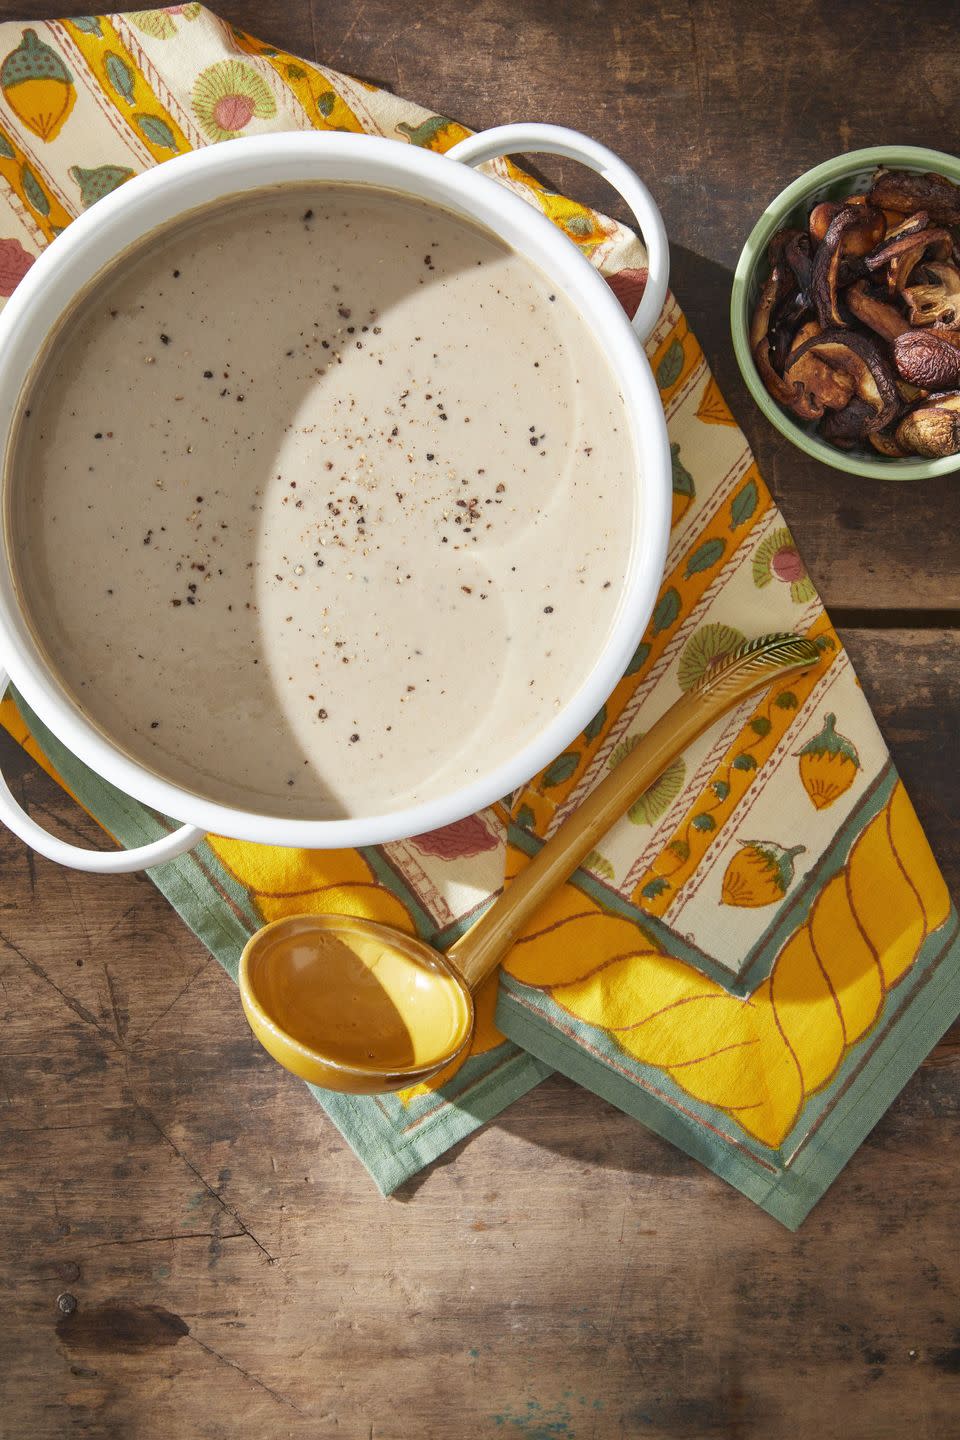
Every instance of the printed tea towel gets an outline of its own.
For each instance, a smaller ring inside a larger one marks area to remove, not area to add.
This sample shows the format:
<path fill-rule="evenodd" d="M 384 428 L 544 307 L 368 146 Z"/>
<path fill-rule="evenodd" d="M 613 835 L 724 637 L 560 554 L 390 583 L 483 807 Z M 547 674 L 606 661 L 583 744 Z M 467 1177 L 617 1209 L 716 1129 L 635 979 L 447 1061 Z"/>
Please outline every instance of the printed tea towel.
<path fill-rule="evenodd" d="M 822 653 L 817 670 L 746 703 L 689 750 L 628 813 L 533 923 L 481 996 L 473 1051 L 458 1070 L 394 1096 L 360 1098 L 314 1093 L 386 1193 L 557 1068 L 608 1098 L 704 1162 L 789 1226 L 797 1226 L 960 1008 L 958 920 L 922 831 L 803 563 L 675 301 L 669 298 L 648 348 L 668 421 L 673 462 L 673 532 L 665 580 L 649 627 L 621 682 L 579 738 L 505 807 L 400 843 L 336 853 L 276 850 L 210 836 L 197 852 L 157 869 L 151 877 L 232 976 L 245 938 L 264 921 L 307 909 L 372 915 L 445 947 L 675 698 L 743 637 L 781 628 L 811 635 Z M 134 13 L 0 28 L 0 294 L 8 297 L 41 248 L 79 212 L 138 172 L 175 154 L 239 135 L 286 129 L 369 132 L 442 151 L 468 133 L 455 122 L 241 34 L 196 3 Z M 498 179 L 547 214 L 599 269 L 631 314 L 645 283 L 645 257 L 636 236 L 600 214 L 543 188 L 506 160 L 491 167 Z M 163 822 L 89 772 L 10 697 L 0 718 L 122 844 L 138 844 L 161 833 Z"/>

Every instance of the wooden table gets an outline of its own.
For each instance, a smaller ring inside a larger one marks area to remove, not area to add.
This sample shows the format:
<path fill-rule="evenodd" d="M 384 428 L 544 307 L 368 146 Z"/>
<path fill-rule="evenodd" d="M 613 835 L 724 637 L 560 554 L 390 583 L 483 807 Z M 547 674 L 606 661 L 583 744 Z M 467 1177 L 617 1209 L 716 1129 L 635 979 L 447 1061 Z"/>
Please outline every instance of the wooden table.
<path fill-rule="evenodd" d="M 5 1437 L 294 1437 L 396 1440 L 764 1437 L 942 1437 L 959 1432 L 960 1344 L 956 1242 L 960 1076 L 957 1029 L 935 1051 L 795 1238 L 706 1171 L 602 1102 L 553 1078 L 386 1203 L 302 1086 L 271 1063 L 248 1034 L 233 986 L 145 879 L 85 877 L 55 869 L 0 836 L 0 987 L 3 1016 L 1 1435 Z M 738 378 L 725 322 L 732 264 L 759 209 L 788 179 L 838 150 L 895 138 L 960 152 L 956 99 L 960 36 L 950 3 L 878 6 L 865 0 L 559 3 L 555 0 L 469 0 L 441 7 L 368 0 L 224 0 L 221 13 L 264 38 L 392 87 L 474 127 L 528 117 L 578 125 L 617 148 L 650 182 L 672 234 L 674 284 L 842 633 L 952 887 L 960 891 L 960 555 L 960 479 L 897 488 L 835 475 L 791 450 L 758 415 Z M 96 829 L 4 738 L 0 756 L 30 810 L 95 844 Z M 548 173 L 592 202 L 611 203 L 596 177 L 557 162 Z M 55 2 L 0 4 L 1 18 L 56 15 Z"/>

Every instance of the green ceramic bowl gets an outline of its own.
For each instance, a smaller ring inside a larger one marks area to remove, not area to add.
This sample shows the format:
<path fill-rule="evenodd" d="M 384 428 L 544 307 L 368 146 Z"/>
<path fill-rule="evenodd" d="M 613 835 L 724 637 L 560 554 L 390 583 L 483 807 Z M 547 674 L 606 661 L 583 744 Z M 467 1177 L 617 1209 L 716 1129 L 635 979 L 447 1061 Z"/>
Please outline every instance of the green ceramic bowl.
<path fill-rule="evenodd" d="M 907 146 L 880 146 L 848 152 L 813 168 L 789 185 L 767 206 L 744 245 L 734 276 L 731 301 L 731 330 L 736 358 L 750 393 L 769 421 L 799 449 L 837 470 L 886 480 L 911 481 L 960 470 L 960 455 L 934 459 L 915 458 L 899 459 L 887 458 L 870 449 L 842 451 L 820 438 L 813 423 L 799 420 L 780 407 L 766 389 L 755 366 L 749 347 L 749 324 L 760 289 L 769 272 L 765 247 L 773 233 L 784 226 L 805 227 L 811 207 L 822 200 L 837 200 L 868 189 L 874 171 L 879 165 L 918 172 L 938 172 L 960 185 L 960 159 L 937 150 Z"/>

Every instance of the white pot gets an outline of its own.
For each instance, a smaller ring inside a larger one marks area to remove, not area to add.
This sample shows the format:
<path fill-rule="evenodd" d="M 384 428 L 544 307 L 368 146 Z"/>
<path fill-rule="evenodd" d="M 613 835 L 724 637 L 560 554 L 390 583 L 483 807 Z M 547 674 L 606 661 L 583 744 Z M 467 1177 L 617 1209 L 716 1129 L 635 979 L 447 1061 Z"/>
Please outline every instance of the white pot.
<path fill-rule="evenodd" d="M 277 818 L 218 804 L 163 780 L 125 754 L 88 721 L 51 673 L 24 620 L 12 580 L 6 525 L 0 579 L 0 695 L 10 678 L 45 725 L 92 770 L 148 806 L 185 824 L 152 845 L 125 852 L 91 852 L 48 836 L 20 809 L 0 777 L 0 819 L 38 852 L 79 869 L 114 872 L 145 868 L 188 850 L 208 832 L 266 844 L 311 848 L 338 848 L 389 841 L 441 827 L 488 804 L 525 782 L 567 746 L 595 714 L 624 671 L 648 622 L 662 577 L 671 513 L 670 453 L 659 394 L 643 349 L 665 299 L 669 255 L 661 218 L 645 186 L 625 164 L 603 146 L 571 130 L 532 124 L 500 127 L 461 142 L 444 156 L 388 139 L 333 133 L 284 133 L 237 139 L 170 160 L 135 178 L 97 203 L 54 240 L 28 272 L 0 316 L 0 433 L 7 448 L 20 397 L 48 335 L 90 280 L 127 247 L 186 211 L 231 194 L 275 183 L 330 180 L 367 183 L 439 204 L 488 228 L 552 277 L 585 320 L 606 353 L 625 400 L 636 477 L 638 521 L 615 621 L 588 677 L 534 739 L 503 765 L 435 801 L 380 815 L 319 821 Z M 550 152 L 574 157 L 603 175 L 624 199 L 638 220 L 649 255 L 649 280 L 632 324 L 602 277 L 544 215 L 504 186 L 471 168 L 497 156 L 520 152 Z"/>

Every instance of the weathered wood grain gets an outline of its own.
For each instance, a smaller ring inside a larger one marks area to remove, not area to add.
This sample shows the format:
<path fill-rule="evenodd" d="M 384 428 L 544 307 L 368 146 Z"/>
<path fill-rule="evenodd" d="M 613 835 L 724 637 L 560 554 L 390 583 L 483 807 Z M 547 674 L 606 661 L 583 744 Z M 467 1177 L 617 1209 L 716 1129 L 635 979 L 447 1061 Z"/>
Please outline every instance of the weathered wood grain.
<path fill-rule="evenodd" d="M 849 651 L 882 732 L 918 812 L 952 893 L 960 896 L 960 834 L 957 823 L 960 812 L 960 739 L 960 633 L 956 630 L 855 630 L 841 627 L 841 635 Z"/>
<path fill-rule="evenodd" d="M 4 1375 L 0 1436 L 46 1440 L 71 1432 L 111 1440 L 151 1440 L 160 1434 L 252 1440 L 273 1434 L 313 1439 L 448 1440 L 449 1435 L 602 1440 L 778 1440 L 782 1435 L 932 1440 L 954 1433 L 960 1396 L 955 1157 L 960 1127 L 960 1026 L 941 1043 L 795 1238 L 701 1168 L 596 1098 L 553 1079 L 387 1203 L 302 1087 L 269 1061 L 246 1030 L 234 988 L 148 882 L 135 877 L 95 878 L 58 871 L 0 832 L 0 1372 Z M 895 138 L 960 150 L 954 95 L 959 43 L 950 6 L 921 0 L 908 7 L 822 1 L 638 6 L 627 0 L 465 0 L 452 7 L 399 7 L 391 0 L 224 0 L 219 12 L 255 33 L 403 92 L 477 127 L 530 116 L 578 125 L 618 148 L 652 183 L 674 241 L 674 285 L 835 614 L 894 629 L 845 627 L 843 635 L 952 888 L 960 892 L 959 636 L 946 628 L 960 605 L 958 481 L 900 488 L 844 479 L 797 456 L 753 410 L 735 371 L 725 318 L 731 267 L 756 214 L 786 180 L 838 149 Z M 2 736 L 0 760 L 34 813 L 97 842 L 97 830 Z M 559 162 L 543 169 L 596 203 L 611 203 L 596 178 Z M 56 15 L 56 3 L 0 3 L 0 19 Z M 920 612 L 942 612 L 939 630 L 906 629 Z"/>
<path fill-rule="evenodd" d="M 960 1026 L 934 1052 L 798 1235 L 793 1238 L 702 1168 L 602 1102 L 554 1078 L 389 1201 L 383 1201 L 302 1086 L 271 1063 L 247 1031 L 234 988 L 145 879 L 78 876 L 31 857 L 16 840 L 0 836 L 0 1019 L 4 1142 L 0 1156 L 0 1355 L 6 1398 L 0 1434 L 46 1440 L 73 1426 L 79 1433 L 136 1440 L 167 1432 L 219 1440 L 287 1436 L 444 1440 L 452 1433 L 600 1440 L 647 1435 L 665 1440 L 794 1435 L 948 1435 L 960 1394 L 957 1336 L 955 1147 L 960 1135 Z M 956 635 L 850 633 L 845 637 L 949 874 L 960 875 L 949 817 L 958 813 L 957 772 L 941 763 L 960 640 Z M 4 736 L 0 759 L 29 808 L 97 843 L 94 827 Z"/>

